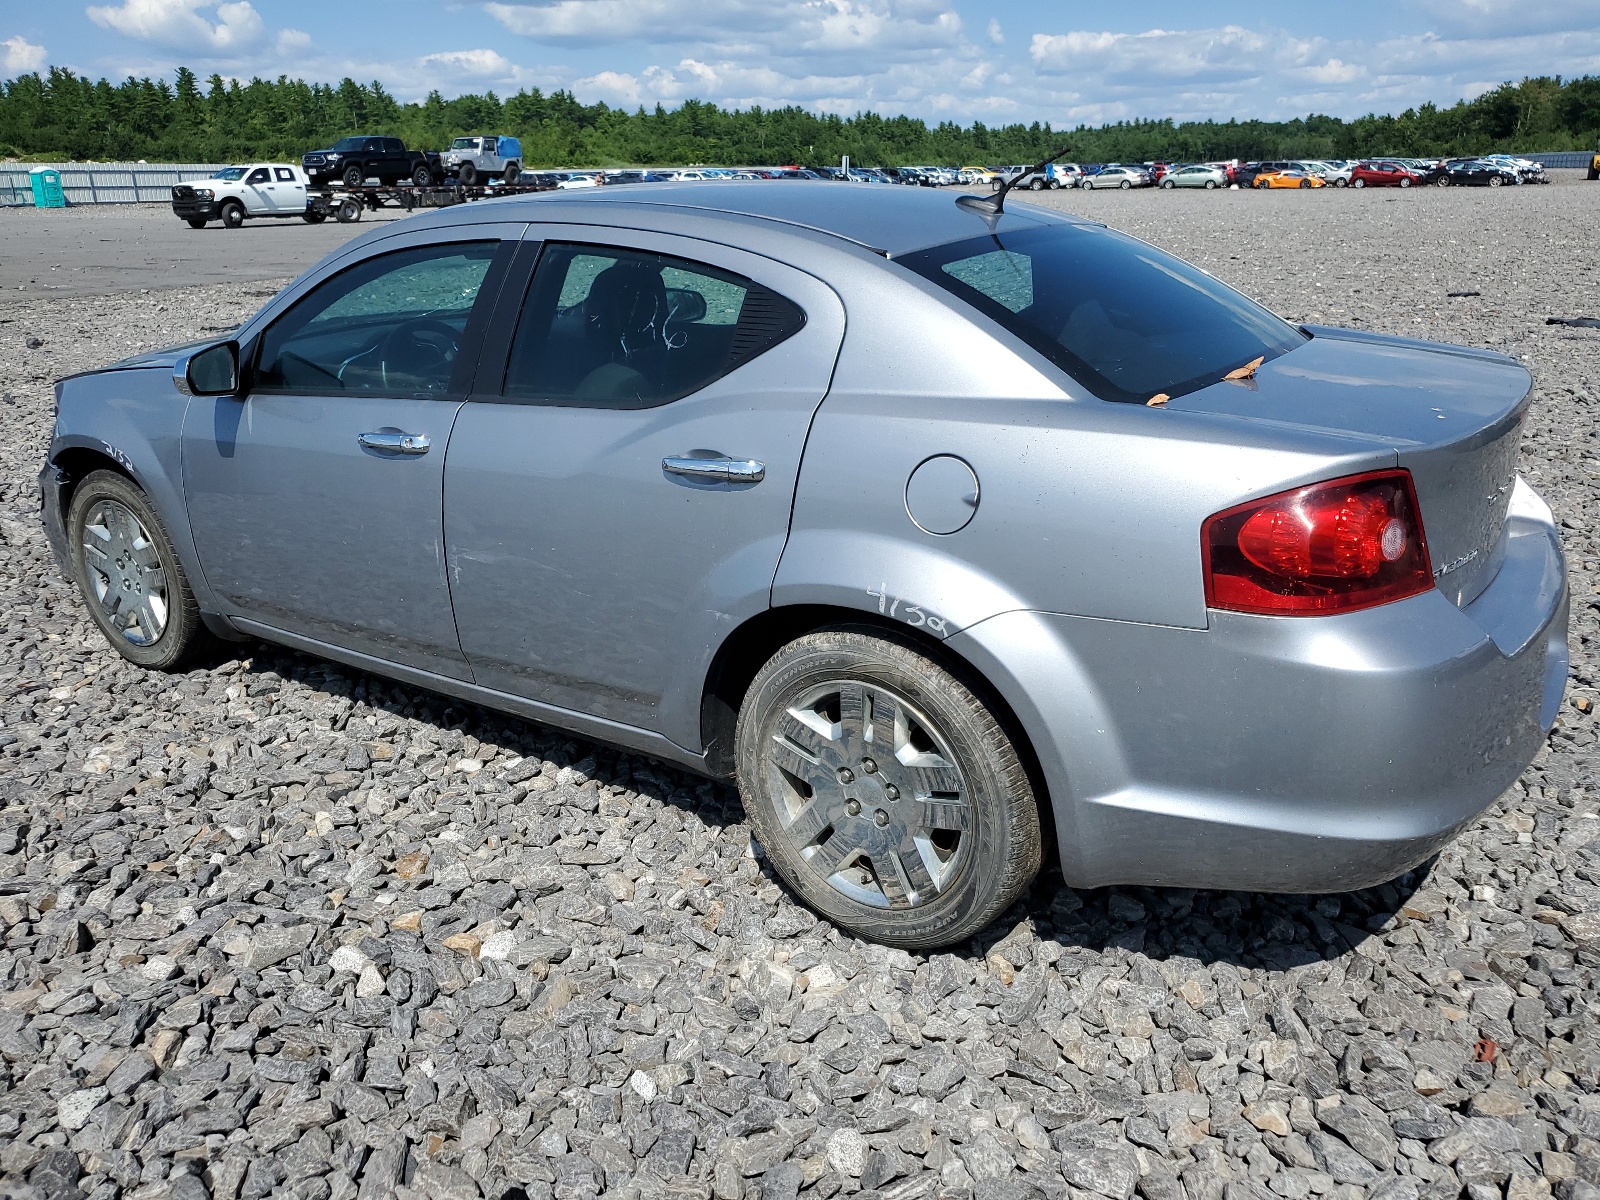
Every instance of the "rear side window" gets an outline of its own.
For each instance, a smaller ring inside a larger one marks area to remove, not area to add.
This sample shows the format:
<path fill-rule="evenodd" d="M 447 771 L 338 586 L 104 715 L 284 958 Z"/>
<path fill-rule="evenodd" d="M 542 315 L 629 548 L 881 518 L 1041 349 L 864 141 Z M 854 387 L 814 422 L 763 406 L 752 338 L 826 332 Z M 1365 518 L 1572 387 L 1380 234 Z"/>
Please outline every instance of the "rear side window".
<path fill-rule="evenodd" d="M 287 182 L 291 183 L 295 182 L 295 175 L 293 171 L 287 168 L 275 168 L 276 179 L 280 182 Z"/>
<path fill-rule="evenodd" d="M 805 315 L 794 303 L 747 278 L 711 266 L 664 255 L 605 247 L 553 243 L 544 251 L 514 337 L 503 393 L 509 398 L 598 407 L 638 408 L 664 404 L 703 388 L 796 333 L 804 325 Z"/>
<path fill-rule="evenodd" d="M 1105 400 L 1144 403 L 1161 393 L 1173 397 L 1219 382 L 1226 373 L 1259 357 L 1272 359 L 1305 342 L 1307 335 L 1194 266 L 1132 238 L 1100 227 L 1056 225 L 979 237 L 908 255 L 897 261 L 972 305 L 1049 358 L 1095 395 Z"/>
<path fill-rule="evenodd" d="M 435 395 L 448 392 L 466 327 L 497 248 L 497 242 L 473 242 L 424 247 L 375 256 L 331 278 L 293 305 L 263 336 L 256 387 L 265 391 L 333 395 L 344 391 L 400 395 Z"/>

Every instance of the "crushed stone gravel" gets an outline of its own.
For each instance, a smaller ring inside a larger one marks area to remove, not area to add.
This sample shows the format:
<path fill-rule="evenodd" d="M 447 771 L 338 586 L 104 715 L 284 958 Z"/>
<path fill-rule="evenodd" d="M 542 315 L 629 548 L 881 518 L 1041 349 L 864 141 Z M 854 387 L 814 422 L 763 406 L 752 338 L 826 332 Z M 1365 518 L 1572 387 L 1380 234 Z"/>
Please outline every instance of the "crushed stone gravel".
<path fill-rule="evenodd" d="M 110 653 L 48 560 L 34 490 L 57 376 L 234 324 L 272 290 L 237 285 L 0 303 L 0 1195 L 46 1200 L 544 1198 L 1048 1197 L 1165 1200 L 1600 1200 L 1600 831 L 1595 724 L 1599 331 L 1544 325 L 1547 316 L 1600 315 L 1592 236 L 1598 186 L 1413 193 L 1075 194 L 1048 197 L 1179 252 L 1292 317 L 1495 347 L 1521 356 L 1538 380 L 1521 466 L 1563 521 L 1574 593 L 1571 692 L 1545 751 L 1507 795 L 1425 869 L 1364 893 L 1308 897 L 1139 888 L 1073 893 L 1050 872 L 994 931 L 957 951 L 921 957 L 854 940 L 818 921 L 769 876 L 730 790 L 643 759 L 263 644 L 178 677 L 147 674 Z"/>

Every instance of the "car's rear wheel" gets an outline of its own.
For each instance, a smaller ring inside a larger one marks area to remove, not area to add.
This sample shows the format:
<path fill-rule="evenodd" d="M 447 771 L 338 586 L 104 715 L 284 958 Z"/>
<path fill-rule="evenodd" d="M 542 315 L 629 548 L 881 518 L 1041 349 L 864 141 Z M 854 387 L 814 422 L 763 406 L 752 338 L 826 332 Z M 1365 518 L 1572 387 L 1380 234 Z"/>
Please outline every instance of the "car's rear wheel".
<path fill-rule="evenodd" d="M 411 182 L 418 188 L 431 186 L 433 182 L 433 175 L 431 170 L 426 164 L 419 164 L 411 175 Z"/>
<path fill-rule="evenodd" d="M 224 227 L 230 229 L 240 228 L 244 222 L 245 216 L 245 211 L 242 205 L 235 201 L 229 201 L 222 205 L 219 213 L 221 221 Z"/>
<path fill-rule="evenodd" d="M 520 177 L 520 165 L 514 161 L 506 165 L 503 174 L 503 180 L 506 185 L 515 185 Z"/>
<path fill-rule="evenodd" d="M 1348 186 L 1348 181 L 1344 179 L 1336 179 L 1334 182 L 1334 186 L 1341 188 Z"/>
<path fill-rule="evenodd" d="M 1125 179 L 1120 182 L 1120 188 L 1123 190 L 1128 190 L 1131 186 L 1131 181 Z"/>
<path fill-rule="evenodd" d="M 206 218 L 194 217 L 196 218 L 187 218 L 187 223 L 191 228 L 198 229 L 204 228 L 208 222 Z"/>
<path fill-rule="evenodd" d="M 343 184 L 348 188 L 357 189 L 362 187 L 365 181 L 365 171 L 360 165 L 350 165 L 344 171 L 342 175 Z"/>
<path fill-rule="evenodd" d="M 335 220 L 341 223 L 353 223 L 360 221 L 362 213 L 362 206 L 359 201 L 353 198 L 344 198 L 335 209 Z"/>
<path fill-rule="evenodd" d="M 73 493 L 67 521 L 72 569 L 92 618 L 114 650 L 137 665 L 164 670 L 177 668 L 213 643 L 167 533 L 143 492 L 124 476 L 105 469 L 88 474 Z"/>
<path fill-rule="evenodd" d="M 312 224 L 318 224 L 324 222 L 328 213 L 308 208 L 302 215 L 304 222 Z"/>
<path fill-rule="evenodd" d="M 1219 184 L 1214 180 L 1206 180 L 1204 184 L 1205 189 L 1210 190 L 1215 190 Z"/>
<path fill-rule="evenodd" d="M 755 834 L 779 873 L 813 908 L 840 927 L 877 941 L 920 950 L 956 943 L 973 936 L 998 917 L 1034 878 L 1042 859 L 1038 804 L 1014 744 L 990 708 L 958 678 L 909 643 L 864 627 L 842 627 L 809 634 L 781 649 L 758 673 L 741 707 L 735 741 L 739 786 Z"/>

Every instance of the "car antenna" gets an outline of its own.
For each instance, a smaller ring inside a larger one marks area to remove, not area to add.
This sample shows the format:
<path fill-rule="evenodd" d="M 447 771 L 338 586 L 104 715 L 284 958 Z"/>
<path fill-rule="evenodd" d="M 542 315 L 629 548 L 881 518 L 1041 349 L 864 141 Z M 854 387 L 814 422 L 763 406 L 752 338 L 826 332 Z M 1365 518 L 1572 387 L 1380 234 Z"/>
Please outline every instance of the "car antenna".
<path fill-rule="evenodd" d="M 1018 181 L 1042 170 L 1067 154 L 1071 148 L 1070 143 L 1027 170 L 1014 175 L 1011 179 L 1004 181 L 993 196 L 988 197 L 964 195 L 957 198 L 956 203 L 960 206 L 979 210 L 995 215 L 1003 214 L 1004 200 L 1011 187 Z"/>

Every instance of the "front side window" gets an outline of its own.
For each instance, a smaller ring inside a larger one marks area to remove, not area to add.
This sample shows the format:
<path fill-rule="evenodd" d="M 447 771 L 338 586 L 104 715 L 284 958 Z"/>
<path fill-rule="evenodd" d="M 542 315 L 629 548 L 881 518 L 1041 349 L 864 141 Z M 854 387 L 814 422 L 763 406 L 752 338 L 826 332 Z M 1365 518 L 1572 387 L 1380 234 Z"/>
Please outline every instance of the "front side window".
<path fill-rule="evenodd" d="M 1191 264 L 1127 236 L 1097 226 L 1056 225 L 979 237 L 907 255 L 897 261 L 970 304 L 1033 347 L 1103 400 L 1144 403 L 1161 393 L 1173 397 L 1219 382 L 1225 374 L 1260 357 L 1272 359 L 1304 343 L 1308 336 Z"/>
<path fill-rule="evenodd" d="M 633 409 L 662 404 L 699 390 L 797 332 L 805 322 L 799 307 L 754 281 L 714 267 L 664 255 L 605 247 L 553 244 L 545 248 L 514 337 L 504 390 L 508 398 Z"/>
<path fill-rule="evenodd" d="M 251 172 L 246 182 L 247 184 L 254 185 L 264 184 L 270 182 L 271 177 L 269 169 L 264 168 L 258 168 Z"/>
<path fill-rule="evenodd" d="M 430 396 L 448 392 L 467 324 L 498 243 L 475 241 L 404 250 L 366 260 L 319 286 L 280 317 L 263 336 L 256 386 L 259 390 L 327 395 L 347 391 Z"/>

